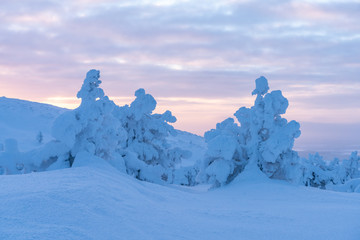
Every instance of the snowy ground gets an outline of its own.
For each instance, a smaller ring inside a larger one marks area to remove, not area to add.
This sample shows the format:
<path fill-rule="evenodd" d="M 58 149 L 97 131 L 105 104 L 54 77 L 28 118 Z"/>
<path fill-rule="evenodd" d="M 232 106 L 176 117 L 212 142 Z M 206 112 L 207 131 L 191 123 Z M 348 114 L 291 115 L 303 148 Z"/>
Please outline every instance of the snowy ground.
<path fill-rule="evenodd" d="M 342 193 L 290 185 L 289 183 L 267 179 L 257 172 L 250 169 L 244 172 L 231 185 L 215 190 L 208 190 L 206 186 L 191 187 L 163 186 L 140 181 L 118 172 L 104 162 L 100 162 L 91 166 L 81 167 L 22 175 L 0 175 L 0 239 L 98 239 L 258 239 L 311 239 L 322 240 L 339 239 L 356 240 L 360 239 L 360 193 Z M 35 139 L 38 131 L 42 131 L 46 141 L 50 140 L 50 128 L 53 118 L 65 110 L 50 106 L 10 99 L 0 98 L 0 142 L 9 137 L 18 138 L 20 149 L 24 151 L 39 146 Z M 180 133 L 178 138 L 169 139 L 172 143 L 188 147 L 194 154 L 190 161 L 197 161 L 204 153 L 203 138 L 187 133 Z"/>
<path fill-rule="evenodd" d="M 360 235 L 360 194 L 341 193 L 289 185 L 283 182 L 251 177 L 244 175 L 229 186 L 220 189 L 207 191 L 201 188 L 167 187 L 139 181 L 117 172 L 104 164 L 103 166 L 75 168 L 23 175 L 0 176 L 0 239 L 163 239 L 300 239 L 337 239 L 358 240 Z"/>

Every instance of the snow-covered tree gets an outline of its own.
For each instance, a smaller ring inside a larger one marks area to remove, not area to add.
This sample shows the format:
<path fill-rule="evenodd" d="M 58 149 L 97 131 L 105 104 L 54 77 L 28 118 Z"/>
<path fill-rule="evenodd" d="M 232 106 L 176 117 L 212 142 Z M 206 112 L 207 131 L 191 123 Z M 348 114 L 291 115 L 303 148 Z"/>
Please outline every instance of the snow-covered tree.
<path fill-rule="evenodd" d="M 18 144 L 16 139 L 6 139 L 4 143 L 4 151 L 0 153 L 0 175 L 5 174 L 18 174 L 23 172 L 24 165 L 23 160 L 24 159 L 21 152 L 19 152 L 18 148 Z"/>
<path fill-rule="evenodd" d="M 70 159 L 74 159 L 78 153 L 84 151 L 106 160 L 121 171 L 125 171 L 125 165 L 122 155 L 122 149 L 125 145 L 127 137 L 127 133 L 122 126 L 122 122 L 114 116 L 113 112 L 117 106 L 105 95 L 103 90 L 99 87 L 101 83 L 99 79 L 101 73 L 97 70 L 90 70 L 87 74 L 80 91 L 78 92 L 77 97 L 82 99 L 81 104 L 76 110 L 66 112 L 57 118 L 53 125 L 52 132 L 54 138 L 64 143 L 69 147 L 70 155 Z M 72 165 L 72 161 L 68 162 Z"/>
<path fill-rule="evenodd" d="M 173 173 L 177 164 L 184 158 L 189 157 L 189 152 L 176 147 L 172 148 L 168 143 L 166 139 L 169 135 L 175 135 L 177 131 L 168 123 L 174 123 L 176 119 L 169 110 L 161 114 L 153 114 L 157 104 L 154 98 L 150 94 L 146 94 L 144 89 L 140 89 L 135 92 L 136 99 L 132 102 L 130 106 L 119 107 L 116 113 L 117 117 L 122 120 L 122 124 L 128 135 L 125 148 L 126 150 L 125 157 L 128 172 L 140 179 L 160 183 L 166 182 L 171 184 L 174 180 Z"/>
<path fill-rule="evenodd" d="M 248 159 L 245 148 L 244 139 L 241 133 L 241 130 L 231 117 L 217 124 L 215 129 L 213 129 L 205 133 L 204 137 L 208 147 L 205 158 L 203 171 L 198 175 L 198 181 L 211 183 L 215 186 L 220 186 L 229 182 L 241 172 L 246 164 Z"/>
<path fill-rule="evenodd" d="M 280 179 L 287 179 L 292 178 L 292 168 L 298 161 L 298 156 L 296 152 L 292 150 L 295 138 L 300 137 L 300 124 L 295 121 L 288 122 L 286 119 L 281 117 L 281 114 L 285 114 L 288 106 L 288 101 L 279 90 L 268 93 L 268 83 L 266 78 L 262 77 L 256 79 L 256 88 L 251 94 L 257 95 L 254 106 L 249 108 L 242 107 L 234 114 L 240 123 L 245 136 L 245 143 L 250 161 L 255 161 L 263 172 L 269 177 Z"/>
<path fill-rule="evenodd" d="M 300 124 L 294 120 L 289 122 L 280 115 L 285 113 L 288 106 L 288 101 L 279 90 L 268 93 L 269 88 L 267 78 L 261 77 L 255 80 L 256 87 L 252 94 L 256 96 L 255 105 L 250 108 L 242 107 L 234 114 L 240 124 L 240 128 L 231 118 L 217 125 L 216 130 L 211 130 L 204 135 L 208 145 L 207 157 L 205 161 L 205 168 L 210 182 L 214 182 L 221 185 L 228 182 L 241 171 L 248 162 L 257 165 L 269 178 L 286 179 L 291 179 L 296 172 L 296 168 L 299 158 L 297 153 L 292 150 L 295 138 L 300 137 Z"/>
<path fill-rule="evenodd" d="M 344 175 L 344 179 L 347 180 L 355 178 L 360 178 L 360 156 L 358 156 L 358 152 L 357 151 L 353 151 L 355 152 L 352 152 L 349 158 L 350 159 L 343 160 L 341 167 Z"/>
<path fill-rule="evenodd" d="M 91 155 L 105 160 L 123 172 L 127 172 L 142 180 L 160 183 L 173 183 L 175 179 L 181 179 L 173 176 L 176 169 L 176 165 L 184 158 L 189 156 L 189 152 L 183 150 L 177 147 L 171 147 L 167 142 L 166 137 L 170 134 L 177 134 L 173 127 L 168 123 L 175 123 L 176 119 L 169 110 L 161 114 L 152 114 L 156 106 L 156 101 L 150 94 L 146 94 L 144 89 L 140 89 L 135 92 L 136 99 L 132 102 L 130 106 L 126 105 L 122 107 L 115 105 L 104 93 L 100 86 L 100 73 L 96 70 L 90 70 L 87 74 L 80 91 L 78 92 L 77 97 L 82 99 L 81 104 L 77 109 L 65 113 L 56 119 L 53 128 L 53 136 L 59 141 L 66 144 L 69 149 L 69 160 L 64 161 L 70 163 L 71 166 L 78 153 L 88 153 Z"/>

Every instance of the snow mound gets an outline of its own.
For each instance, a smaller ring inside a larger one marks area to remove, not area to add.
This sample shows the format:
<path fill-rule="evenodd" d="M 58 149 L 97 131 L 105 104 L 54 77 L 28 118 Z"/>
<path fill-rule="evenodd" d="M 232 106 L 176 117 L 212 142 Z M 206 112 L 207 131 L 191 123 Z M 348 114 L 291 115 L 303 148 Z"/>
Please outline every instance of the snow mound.
<path fill-rule="evenodd" d="M 234 185 L 241 183 L 268 183 L 274 180 L 269 179 L 259 168 L 256 164 L 252 163 L 251 163 L 247 165 L 241 174 L 240 174 L 235 178 L 231 184 Z"/>
<path fill-rule="evenodd" d="M 85 240 L 112 239 L 232 239 L 262 240 L 275 239 L 279 240 L 286 239 L 298 240 L 306 239 L 329 240 L 358 240 L 360 233 L 360 195 L 325 191 L 313 188 L 297 187 L 276 181 L 247 184 L 234 184 L 207 192 L 199 191 L 194 188 L 181 187 L 177 189 L 139 181 L 125 174 L 96 166 L 70 168 L 53 171 L 20 175 L 0 176 L 0 235 L 2 240 L 26 240 L 49 239 L 66 240 L 70 239 Z"/>

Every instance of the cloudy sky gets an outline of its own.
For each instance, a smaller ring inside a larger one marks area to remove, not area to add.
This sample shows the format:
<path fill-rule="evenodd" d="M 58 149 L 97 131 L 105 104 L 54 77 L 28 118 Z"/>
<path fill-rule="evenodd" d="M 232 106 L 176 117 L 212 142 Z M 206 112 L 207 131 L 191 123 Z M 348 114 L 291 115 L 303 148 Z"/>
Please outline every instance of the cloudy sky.
<path fill-rule="evenodd" d="M 325 139 L 333 141 L 335 146 L 341 141 L 342 147 L 360 148 L 360 23 L 360 0 L 333 0 L 291 1 L 277 0 L 261 1 L 233 0 L 193 0 L 134 0 L 128 1 L 108 0 L 0 0 L 0 95 L 10 97 L 49 103 L 74 109 L 79 103 L 75 96 L 80 87 L 87 71 L 93 68 L 101 70 L 102 87 L 107 95 L 120 105 L 132 102 L 134 91 L 141 87 L 154 96 L 158 103 L 158 113 L 168 109 L 179 119 L 174 127 L 200 134 L 214 127 L 216 123 L 230 116 L 241 106 L 250 106 L 255 98 L 250 94 L 254 88 L 254 80 L 262 75 L 268 79 L 271 90 L 281 89 L 291 103 L 286 118 L 300 121 L 303 133 L 300 143 L 319 144 Z"/>

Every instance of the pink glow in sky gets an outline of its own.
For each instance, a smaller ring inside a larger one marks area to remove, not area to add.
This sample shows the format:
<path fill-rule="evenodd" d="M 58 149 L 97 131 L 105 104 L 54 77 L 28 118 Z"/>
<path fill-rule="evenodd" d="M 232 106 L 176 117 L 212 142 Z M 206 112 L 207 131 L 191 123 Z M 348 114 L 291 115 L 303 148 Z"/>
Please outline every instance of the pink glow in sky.
<path fill-rule="evenodd" d="M 300 143 L 322 143 L 330 138 L 338 144 L 359 149 L 360 121 L 360 1 L 315 0 L 311 1 L 229 1 L 195 1 L 135 0 L 129 1 L 107 0 L 54 1 L 42 0 L 1 0 L 0 8 L 0 95 L 10 97 L 49 103 L 65 107 L 76 107 L 79 102 L 75 97 L 88 70 L 93 68 L 101 70 L 102 87 L 107 95 L 120 104 L 128 104 L 132 101 L 135 90 L 141 87 L 154 96 L 158 103 L 158 111 L 171 110 L 178 120 L 174 127 L 200 134 L 214 127 L 216 123 L 232 115 L 240 106 L 250 106 L 255 99 L 251 96 L 255 79 L 262 75 L 268 78 L 271 90 L 281 89 L 291 103 L 286 118 L 298 120 L 303 125 Z M 317 124 L 328 126 L 328 130 L 319 128 Z"/>

